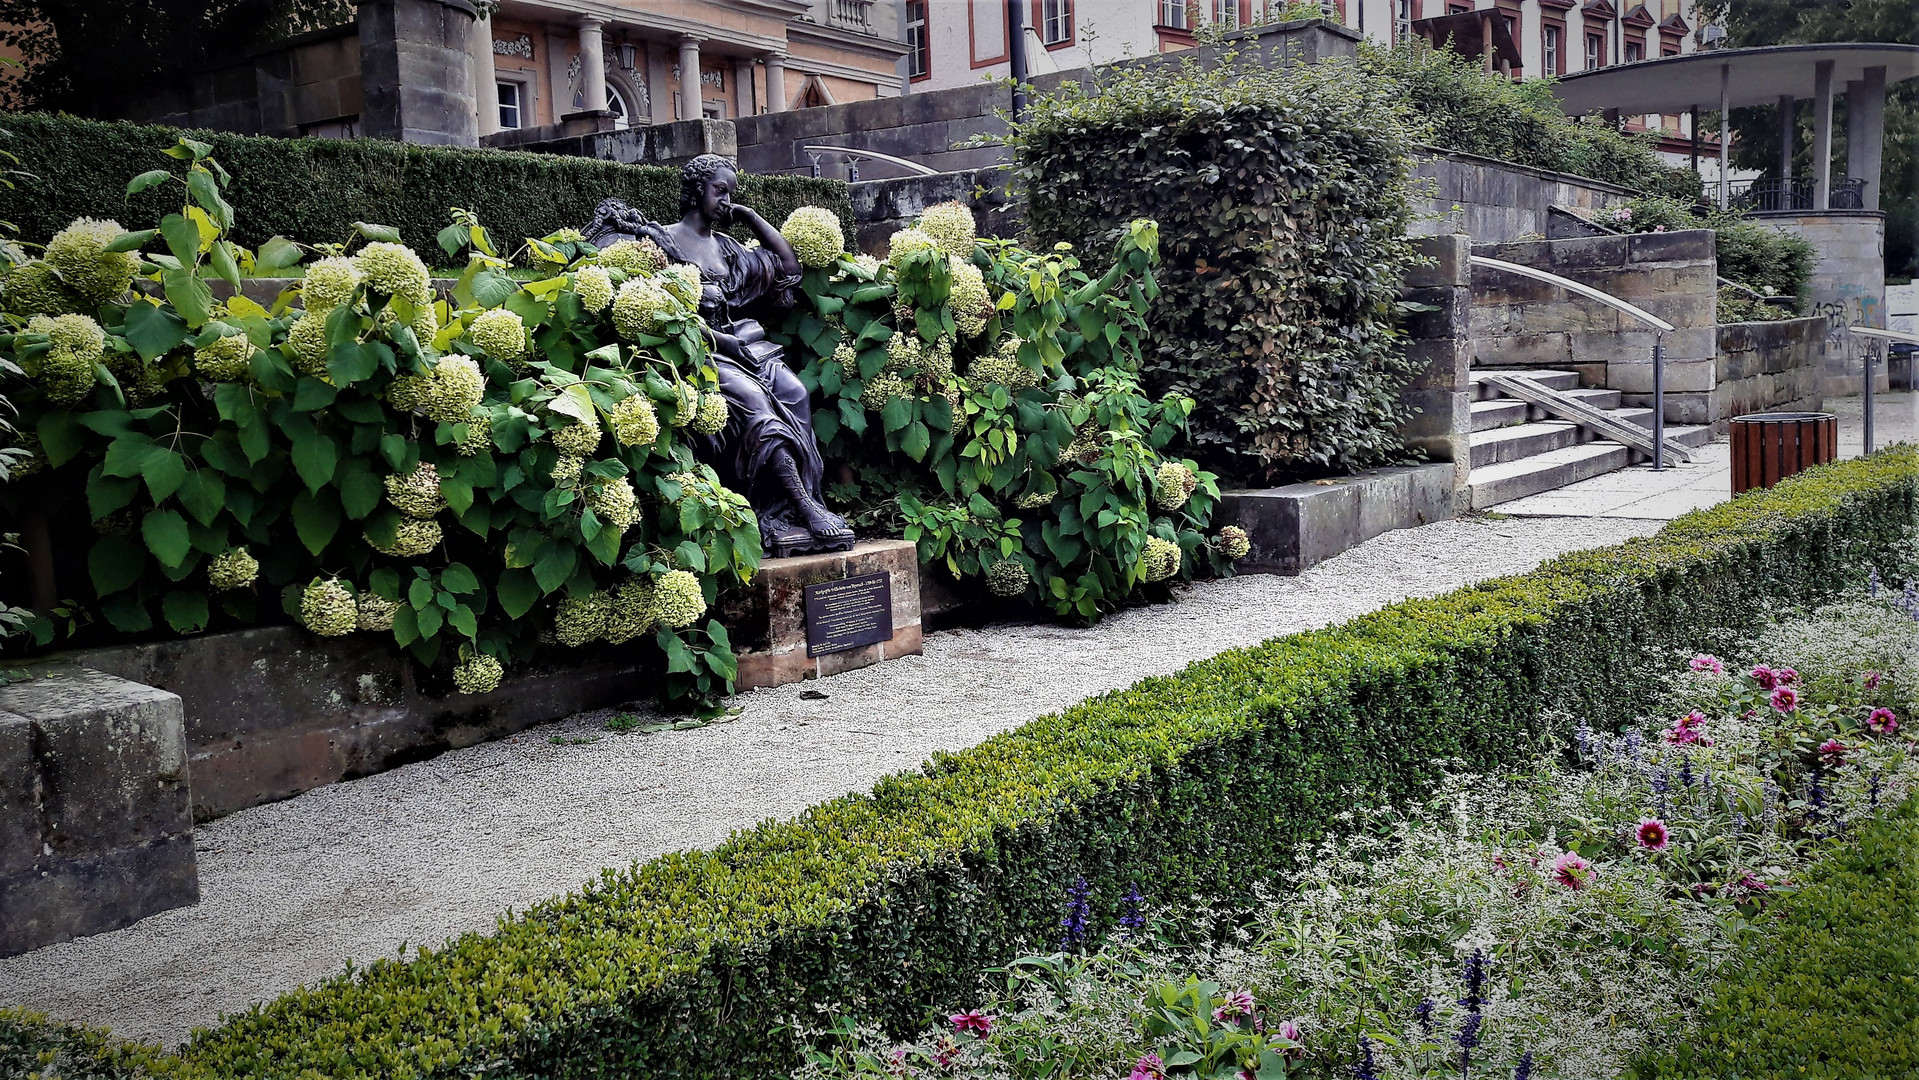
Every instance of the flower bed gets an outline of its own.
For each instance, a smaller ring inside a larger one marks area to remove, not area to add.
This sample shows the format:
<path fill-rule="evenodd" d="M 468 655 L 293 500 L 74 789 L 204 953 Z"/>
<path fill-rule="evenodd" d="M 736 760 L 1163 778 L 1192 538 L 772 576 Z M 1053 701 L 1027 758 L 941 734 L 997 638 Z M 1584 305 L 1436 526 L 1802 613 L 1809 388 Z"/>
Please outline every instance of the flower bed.
<path fill-rule="evenodd" d="M 1242 896 L 1291 863 L 1297 843 L 1319 836 L 1360 790 L 1398 801 L 1426 792 L 1450 757 L 1492 770 L 1532 759 L 1543 707 L 1562 706 L 1603 724 L 1626 719 L 1659 688 L 1643 663 L 1645 647 L 1698 648 L 1776 606 L 1817 602 L 1863 583 L 1868 567 L 1902 559 L 1919 509 L 1919 452 L 1906 448 L 1806 472 L 1776 487 L 1679 520 L 1651 539 L 1563 558 L 1530 573 L 1387 609 L 1337 628 L 1275 639 L 1085 703 L 781 822 L 737 834 L 711 851 L 681 853 L 605 875 L 593 886 L 401 962 L 383 960 L 200 1034 L 178 1056 L 183 1076 L 454 1076 L 483 1066 L 533 1074 L 780 1075 L 799 1060 L 788 1022 L 822 1003 L 864 998 L 894 1030 L 916 1030 L 933 1005 L 974 994 L 979 972 L 1017 956 L 1022 942 L 1058 940 L 1060 882 L 1086 878 L 1081 928 L 1091 941 L 1111 930 L 1134 886 L 1154 896 Z"/>
<path fill-rule="evenodd" d="M 1191 952 L 1153 941 L 1140 892 L 1124 897 L 1118 938 L 1085 957 L 1086 882 L 1065 890 L 1054 954 L 1015 961 L 1004 989 L 910 1043 L 893 1044 L 875 1027 L 846 1019 L 818 1032 L 804 1080 L 852 1077 L 1131 1075 L 1137 1080 L 1270 1080 L 1280 1077 L 1619 1077 L 1643 1049 L 1672 1050 L 1689 1066 L 1645 1075 L 1776 1076 L 1822 1061 L 1831 1075 L 1883 1075 L 1911 1051 L 1913 940 L 1912 812 L 1919 762 L 1898 718 L 1919 702 L 1918 616 L 1883 603 L 1849 605 L 1764 636 L 1752 653 L 1775 661 L 1730 672 L 1718 657 L 1698 655 L 1661 702 L 1666 720 L 1609 737 L 1579 726 L 1575 762 L 1549 752 L 1516 776 L 1451 773 L 1431 800 L 1413 808 L 1342 814 L 1332 838 L 1304 847 L 1284 892 L 1232 939 Z M 1731 974 L 1696 1039 L 1699 1007 L 1721 974 Z M 1808 1013 L 1829 1021 L 1805 1038 Z"/>

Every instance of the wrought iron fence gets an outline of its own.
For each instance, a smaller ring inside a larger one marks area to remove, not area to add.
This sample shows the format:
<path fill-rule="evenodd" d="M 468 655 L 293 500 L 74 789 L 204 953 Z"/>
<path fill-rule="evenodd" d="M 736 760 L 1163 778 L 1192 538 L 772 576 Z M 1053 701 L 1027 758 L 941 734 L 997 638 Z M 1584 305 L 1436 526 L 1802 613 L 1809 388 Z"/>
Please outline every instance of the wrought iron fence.
<path fill-rule="evenodd" d="M 1732 208 L 1757 213 L 1815 211 L 1816 179 L 1808 177 L 1787 178 L 1761 178 L 1741 184 L 1735 183 L 1729 199 Z M 1865 180 L 1858 178 L 1836 177 L 1831 180 L 1831 189 L 1826 209 L 1862 209 Z"/>

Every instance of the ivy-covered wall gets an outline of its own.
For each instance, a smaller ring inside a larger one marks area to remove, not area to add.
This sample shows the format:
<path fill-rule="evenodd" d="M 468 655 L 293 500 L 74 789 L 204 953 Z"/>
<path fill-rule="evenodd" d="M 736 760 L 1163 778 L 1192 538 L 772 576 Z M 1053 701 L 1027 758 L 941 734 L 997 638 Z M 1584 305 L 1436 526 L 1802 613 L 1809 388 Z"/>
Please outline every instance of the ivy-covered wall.
<path fill-rule="evenodd" d="M 586 223 L 601 199 L 619 197 L 656 220 L 678 220 L 679 170 L 568 157 L 494 150 L 429 147 L 375 139 L 288 139 L 196 132 L 234 177 L 225 194 L 236 210 L 235 242 L 255 248 L 275 233 L 304 244 L 348 241 L 358 220 L 397 228 L 404 244 L 429 252 L 453 205 L 473 211 L 508 245 Z M 0 117 L 0 130 L 11 135 L 0 146 L 20 158 L 12 190 L 0 189 L 0 220 L 13 222 L 24 240 L 41 243 L 79 216 L 149 223 L 178 208 L 167 193 L 156 190 L 128 197 L 126 178 L 148 166 L 183 133 L 179 129 L 39 114 Z M 851 220 L 846 184 L 806 177 L 749 175 L 742 179 L 741 200 L 777 223 L 799 205 L 821 206 Z"/>

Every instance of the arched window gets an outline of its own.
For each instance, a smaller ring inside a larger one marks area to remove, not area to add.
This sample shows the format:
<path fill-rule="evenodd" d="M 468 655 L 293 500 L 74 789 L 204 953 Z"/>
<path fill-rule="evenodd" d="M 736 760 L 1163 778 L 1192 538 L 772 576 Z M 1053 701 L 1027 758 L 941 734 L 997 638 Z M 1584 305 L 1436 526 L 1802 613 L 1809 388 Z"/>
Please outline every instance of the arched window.
<path fill-rule="evenodd" d="M 631 126 L 632 112 L 620 87 L 609 81 L 606 88 L 608 109 L 612 114 L 616 129 L 625 129 Z"/>

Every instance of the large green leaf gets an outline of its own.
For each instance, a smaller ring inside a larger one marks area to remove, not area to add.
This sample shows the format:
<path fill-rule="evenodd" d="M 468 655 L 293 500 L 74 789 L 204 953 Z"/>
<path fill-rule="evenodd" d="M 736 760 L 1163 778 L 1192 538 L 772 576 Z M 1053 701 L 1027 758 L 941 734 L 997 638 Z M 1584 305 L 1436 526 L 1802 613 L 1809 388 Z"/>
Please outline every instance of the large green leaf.
<path fill-rule="evenodd" d="M 532 569 L 534 577 L 543 592 L 550 593 L 563 584 L 572 573 L 577 563 L 577 551 L 571 544 L 549 543 Z"/>
<path fill-rule="evenodd" d="M 138 492 L 141 485 L 137 479 L 106 476 L 97 472 L 87 480 L 86 489 L 89 517 L 94 520 L 102 519 L 129 504 Z"/>
<path fill-rule="evenodd" d="M 72 413 L 64 410 L 51 410 L 40 415 L 35 427 L 50 465 L 57 467 L 74 458 L 85 445 L 85 432 Z"/>
<path fill-rule="evenodd" d="M 88 562 L 89 572 L 96 594 L 102 597 L 129 588 L 138 581 L 145 567 L 146 559 L 145 551 L 127 537 L 109 534 L 98 539 L 89 551 Z"/>
<path fill-rule="evenodd" d="M 913 402 L 905 397 L 896 396 L 888 399 L 881 411 L 882 424 L 885 431 L 889 433 L 901 430 L 911 421 L 914 411 Z"/>
<path fill-rule="evenodd" d="M 126 340 L 144 360 L 151 361 L 179 346 L 187 338 L 189 331 L 186 323 L 173 313 L 143 300 L 137 300 L 127 308 L 122 332 Z"/>
<path fill-rule="evenodd" d="M 531 572 L 521 569 L 506 569 L 501 575 L 495 589 L 502 609 L 510 619 L 522 618 L 544 594 Z"/>
<path fill-rule="evenodd" d="M 338 447 L 333 439 L 324 433 L 309 429 L 295 436 L 291 450 L 291 457 L 296 471 L 310 491 L 317 491 L 333 479 L 339 457 Z"/>
<path fill-rule="evenodd" d="M 175 632 L 183 634 L 197 633 L 205 629 L 209 620 L 208 600 L 203 592 L 196 590 L 178 590 L 168 592 L 162 602 L 162 614 Z"/>
<path fill-rule="evenodd" d="M 211 525 L 223 507 L 225 499 L 225 482 L 218 473 L 209 468 L 200 468 L 184 477 L 177 490 L 179 502 L 194 519 L 205 525 Z"/>
<path fill-rule="evenodd" d="M 142 521 L 141 532 L 148 549 L 164 567 L 177 567 L 182 563 L 191 549 L 191 538 L 186 521 L 178 512 L 168 509 L 149 510 Z"/>
<path fill-rule="evenodd" d="M 184 458 L 177 452 L 156 445 L 149 448 L 142 458 L 141 472 L 154 502 L 159 503 L 179 489 L 187 474 Z"/>
<path fill-rule="evenodd" d="M 315 556 L 319 556 L 338 532 L 342 517 L 339 502 L 331 490 L 321 490 L 317 492 L 304 491 L 295 495 L 291 505 L 291 514 L 301 542 Z"/>
<path fill-rule="evenodd" d="M 303 253 L 299 246 L 283 237 L 276 235 L 262 244 L 255 256 L 255 265 L 258 270 L 264 272 L 288 268 L 297 265 L 303 257 Z"/>
<path fill-rule="evenodd" d="M 342 506 L 347 516 L 355 520 L 363 519 L 377 508 L 383 493 L 382 479 L 372 471 L 364 458 L 352 457 L 341 462 L 337 468 L 335 480 L 338 487 Z"/>
<path fill-rule="evenodd" d="M 160 224 L 160 232 L 173 256 L 182 264 L 189 267 L 197 262 L 200 240 L 199 227 L 183 214 L 176 213 L 165 216 Z"/>
<path fill-rule="evenodd" d="M 328 372 L 335 385 L 343 387 L 371 378 L 380 368 L 380 354 L 370 345 L 359 343 L 348 343 L 332 346 L 328 362 Z"/>

